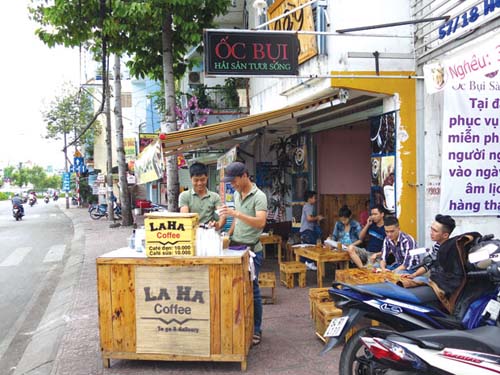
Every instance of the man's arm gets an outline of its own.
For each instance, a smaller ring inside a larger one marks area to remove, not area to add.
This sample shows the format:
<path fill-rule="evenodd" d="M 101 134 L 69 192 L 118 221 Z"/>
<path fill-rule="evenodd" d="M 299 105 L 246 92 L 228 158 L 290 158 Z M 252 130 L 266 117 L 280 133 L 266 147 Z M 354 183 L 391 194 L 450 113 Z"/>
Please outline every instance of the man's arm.
<path fill-rule="evenodd" d="M 369 217 L 366 224 L 362 229 L 359 234 L 359 244 L 360 244 L 364 241 L 366 236 L 368 232 L 368 229 L 372 222 L 371 217 Z M 358 242 L 357 240 L 356 242 Z"/>
<path fill-rule="evenodd" d="M 222 214 L 234 217 L 235 220 L 240 220 L 248 225 L 258 229 L 262 229 L 265 227 L 267 215 L 267 211 L 263 210 L 264 211 L 256 211 L 256 217 L 252 216 L 246 215 L 232 208 L 224 209 Z M 234 225 L 234 220 L 233 221 L 233 227 Z"/>
<path fill-rule="evenodd" d="M 382 249 L 381 261 L 380 262 L 380 267 L 382 271 L 386 271 L 386 267 L 387 263 L 386 264 L 387 250 L 387 243 L 386 239 L 384 239 Z"/>
<path fill-rule="evenodd" d="M 188 206 L 183 206 L 180 208 L 180 212 L 183 213 L 189 213 L 190 211 Z"/>

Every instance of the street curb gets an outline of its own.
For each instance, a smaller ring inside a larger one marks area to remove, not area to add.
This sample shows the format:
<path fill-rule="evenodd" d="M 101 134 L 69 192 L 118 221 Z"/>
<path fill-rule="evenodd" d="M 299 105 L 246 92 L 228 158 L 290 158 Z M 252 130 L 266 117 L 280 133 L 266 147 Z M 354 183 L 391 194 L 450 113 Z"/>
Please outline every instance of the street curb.
<path fill-rule="evenodd" d="M 82 223 L 78 223 L 71 211 L 60 207 L 62 212 L 72 221 L 73 231 L 73 235 L 67 257 L 64 264 L 64 268 L 50 301 L 42 318 L 13 374 L 14 375 L 21 375 L 25 374 L 34 375 L 48 375 L 53 373 L 53 367 L 59 350 L 59 346 L 64 336 L 66 326 L 71 317 L 74 291 L 80 276 L 84 258 L 85 240 L 85 234 Z"/>

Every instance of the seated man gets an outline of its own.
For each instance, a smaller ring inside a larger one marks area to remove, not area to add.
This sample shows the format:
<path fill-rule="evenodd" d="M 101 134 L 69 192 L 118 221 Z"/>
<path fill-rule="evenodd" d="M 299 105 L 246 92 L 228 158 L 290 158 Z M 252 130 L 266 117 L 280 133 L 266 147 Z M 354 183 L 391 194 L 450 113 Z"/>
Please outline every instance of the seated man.
<path fill-rule="evenodd" d="M 414 268 L 420 265 L 420 257 L 417 255 L 411 256 L 409 250 L 416 248 L 416 242 L 412 236 L 400 230 L 398 218 L 391 216 L 384 218 L 384 227 L 386 235 L 382 248 L 382 254 L 380 264 L 381 271 L 385 271 L 389 270 L 398 273 L 406 273 L 413 272 Z M 393 264 L 388 267 L 387 265 L 390 254 L 394 256 L 395 260 Z"/>
<path fill-rule="evenodd" d="M 384 223 L 383 221 L 385 213 L 385 209 L 380 205 L 376 205 L 370 211 L 370 215 L 365 226 L 362 229 L 359 234 L 359 239 L 355 241 L 349 246 L 347 250 L 353 263 L 359 268 L 363 268 L 363 265 L 367 263 L 374 263 L 379 255 L 380 257 L 383 242 L 385 237 Z M 359 247 L 368 235 L 368 241 L 366 249 Z"/>
<path fill-rule="evenodd" d="M 431 239 L 434 243 L 432 248 L 429 254 L 432 259 L 432 264 L 438 260 L 438 254 L 441 244 L 448 240 L 456 225 L 454 219 L 447 215 L 443 215 L 439 214 L 435 216 L 435 221 L 431 224 L 430 231 L 430 235 Z M 403 275 L 403 277 L 426 283 L 428 282 L 428 277 L 423 276 L 426 272 L 430 270 L 430 264 L 428 265 L 424 265 L 416 270 L 411 274 Z"/>

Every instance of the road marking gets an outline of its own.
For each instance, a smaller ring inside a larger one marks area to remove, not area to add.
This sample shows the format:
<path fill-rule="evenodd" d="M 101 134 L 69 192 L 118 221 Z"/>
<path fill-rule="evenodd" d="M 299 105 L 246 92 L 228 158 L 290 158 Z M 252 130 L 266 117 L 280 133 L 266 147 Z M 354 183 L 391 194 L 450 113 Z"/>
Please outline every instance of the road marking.
<path fill-rule="evenodd" d="M 2 358 L 7 350 L 12 341 L 24 323 L 27 317 L 33 308 L 39 297 L 53 273 L 57 266 L 53 265 L 45 274 L 42 281 L 38 284 L 34 290 L 31 298 L 24 308 L 23 311 L 14 324 L 3 338 L 3 339 L 0 343 L 0 358 Z"/>
<path fill-rule="evenodd" d="M 56 217 L 58 215 L 56 213 L 52 213 L 48 216 L 52 217 Z"/>
<path fill-rule="evenodd" d="M 63 243 L 58 245 L 54 245 L 50 248 L 43 261 L 43 263 L 56 262 L 61 261 L 64 255 L 64 254 L 66 247 Z"/>
<path fill-rule="evenodd" d="M 32 249 L 32 247 L 22 247 L 15 249 L 1 264 L 0 262 L 0 267 L 3 267 L 16 266 L 21 263 L 24 258 Z"/>
<path fill-rule="evenodd" d="M 42 215 L 38 214 L 28 214 L 29 217 L 34 218 L 38 218 Z"/>

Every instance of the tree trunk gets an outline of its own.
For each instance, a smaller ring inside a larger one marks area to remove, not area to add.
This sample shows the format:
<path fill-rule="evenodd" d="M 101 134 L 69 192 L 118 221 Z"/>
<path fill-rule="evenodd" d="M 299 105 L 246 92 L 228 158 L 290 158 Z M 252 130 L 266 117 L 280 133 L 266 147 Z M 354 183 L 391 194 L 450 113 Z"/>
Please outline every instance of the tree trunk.
<path fill-rule="evenodd" d="M 175 102 L 175 82 L 173 68 L 173 41 L 172 16 L 169 12 L 166 17 L 162 27 L 163 64 L 163 71 L 166 107 L 166 127 L 162 131 L 166 133 L 176 131 Z M 168 211 L 173 212 L 178 212 L 179 183 L 177 163 L 177 155 L 166 157 L 167 191 L 167 201 Z"/>
<path fill-rule="evenodd" d="M 120 199 L 122 211 L 122 226 L 129 226 L 133 224 L 133 220 L 131 211 L 130 196 L 128 191 L 127 172 L 124 147 L 123 132 L 122 103 L 121 105 L 121 82 L 120 59 L 120 55 L 115 55 L 114 72 L 115 102 L 115 107 L 114 112 L 115 116 L 116 138 L 119 179 L 120 195 Z"/>
<path fill-rule="evenodd" d="M 106 119 L 106 138 L 107 160 L 107 173 L 106 177 L 107 191 L 107 204 L 108 220 L 114 221 L 114 215 L 112 197 L 113 188 L 112 165 L 112 135 L 111 120 L 110 97 L 111 95 L 109 77 L 109 71 L 106 66 L 106 68 L 103 72 L 103 79 L 105 82 L 105 97 L 106 103 L 105 107 Z"/>

